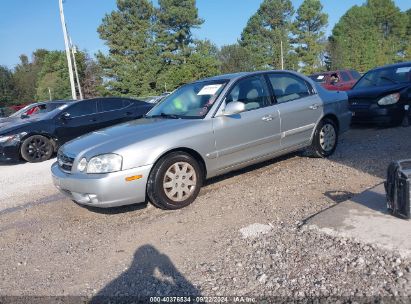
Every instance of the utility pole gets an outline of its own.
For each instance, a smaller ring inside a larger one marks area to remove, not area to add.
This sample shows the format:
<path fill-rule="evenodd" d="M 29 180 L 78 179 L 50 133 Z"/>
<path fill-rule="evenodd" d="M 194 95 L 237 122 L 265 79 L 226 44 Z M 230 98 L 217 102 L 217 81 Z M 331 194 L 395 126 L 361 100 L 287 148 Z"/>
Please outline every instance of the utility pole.
<path fill-rule="evenodd" d="M 77 100 L 77 97 L 74 80 L 72 63 L 71 61 L 71 57 L 68 39 L 67 29 L 65 21 L 64 13 L 63 8 L 63 0 L 59 0 L 60 15 L 63 32 L 64 39 L 65 43 L 65 49 L 67 58 L 68 66 L 70 81 L 72 96 L 73 100 Z"/>
<path fill-rule="evenodd" d="M 71 37 L 69 37 L 71 50 L 72 52 L 74 67 L 76 79 L 78 89 L 80 97 L 80 100 L 83 100 L 83 96 L 81 87 L 79 78 L 77 66 L 75 56 L 76 51 L 76 47 L 73 45 Z"/>
<path fill-rule="evenodd" d="M 280 43 L 281 51 L 281 69 L 284 70 L 284 63 L 283 48 L 283 44 L 282 39 Z"/>

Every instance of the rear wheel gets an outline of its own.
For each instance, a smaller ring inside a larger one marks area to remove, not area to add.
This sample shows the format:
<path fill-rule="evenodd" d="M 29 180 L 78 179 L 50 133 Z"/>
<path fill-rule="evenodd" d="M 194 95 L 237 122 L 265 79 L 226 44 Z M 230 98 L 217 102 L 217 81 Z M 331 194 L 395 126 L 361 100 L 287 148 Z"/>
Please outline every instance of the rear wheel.
<path fill-rule="evenodd" d="M 191 155 L 183 152 L 173 152 L 160 159 L 154 167 L 150 175 L 147 186 L 147 193 L 151 203 L 160 208 L 165 209 L 179 209 L 187 206 L 195 200 L 201 188 L 203 180 L 203 174 L 201 166 L 198 163 Z"/>
<path fill-rule="evenodd" d="M 325 118 L 317 125 L 313 138 L 312 144 L 309 149 L 312 155 L 316 157 L 327 157 L 333 154 L 337 146 L 338 140 L 338 129 L 335 122 L 331 119 Z"/>
<path fill-rule="evenodd" d="M 22 158 L 28 162 L 35 163 L 44 161 L 50 159 L 54 151 L 53 145 L 47 137 L 39 135 L 34 135 L 24 140 L 21 146 L 20 150 Z"/>

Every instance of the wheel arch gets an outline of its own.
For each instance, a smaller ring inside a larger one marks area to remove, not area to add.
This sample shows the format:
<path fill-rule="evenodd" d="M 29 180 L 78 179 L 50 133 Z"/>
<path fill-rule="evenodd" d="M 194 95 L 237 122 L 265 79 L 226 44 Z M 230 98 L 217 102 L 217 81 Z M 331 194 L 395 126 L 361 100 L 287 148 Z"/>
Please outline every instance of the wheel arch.
<path fill-rule="evenodd" d="M 340 127 L 340 123 L 338 118 L 336 114 L 332 113 L 327 113 L 319 119 L 316 124 L 312 132 L 310 142 L 311 144 L 312 142 L 319 123 L 325 119 L 329 119 L 333 121 L 336 125 L 337 129 L 337 133 L 339 133 Z"/>
<path fill-rule="evenodd" d="M 328 119 L 332 120 L 336 125 L 338 133 L 340 129 L 340 125 L 338 117 L 333 113 L 329 113 L 325 115 L 321 120 Z"/>
<path fill-rule="evenodd" d="M 157 157 L 154 163 L 152 168 L 154 168 L 157 163 L 164 157 L 171 153 L 176 152 L 184 152 L 188 154 L 194 158 L 199 164 L 201 167 L 203 175 L 203 179 L 205 180 L 207 175 L 207 167 L 204 158 L 201 156 L 202 155 L 193 149 L 185 147 L 177 147 L 179 148 L 174 148 L 163 153 Z M 151 170 L 150 173 L 151 175 Z"/>

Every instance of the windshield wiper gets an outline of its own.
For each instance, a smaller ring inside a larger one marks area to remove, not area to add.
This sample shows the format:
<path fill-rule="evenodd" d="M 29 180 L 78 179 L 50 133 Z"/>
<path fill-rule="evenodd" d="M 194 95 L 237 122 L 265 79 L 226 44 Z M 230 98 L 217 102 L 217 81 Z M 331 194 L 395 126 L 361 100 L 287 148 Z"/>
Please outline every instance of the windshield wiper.
<path fill-rule="evenodd" d="M 388 77 L 384 76 L 380 76 L 380 79 L 382 79 L 390 81 L 395 84 L 398 84 L 398 82 Z"/>
<path fill-rule="evenodd" d="M 180 116 L 175 114 L 171 114 L 161 113 L 160 114 L 148 116 L 145 117 L 150 118 L 157 118 L 159 117 L 164 118 L 179 119 L 182 117 Z"/>

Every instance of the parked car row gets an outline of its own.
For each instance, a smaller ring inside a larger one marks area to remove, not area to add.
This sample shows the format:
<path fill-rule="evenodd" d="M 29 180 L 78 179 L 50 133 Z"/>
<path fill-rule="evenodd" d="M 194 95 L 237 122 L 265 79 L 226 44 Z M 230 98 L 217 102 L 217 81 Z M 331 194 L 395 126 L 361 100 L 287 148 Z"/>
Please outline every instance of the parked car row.
<path fill-rule="evenodd" d="M 410 116 L 411 90 L 411 62 L 405 62 L 376 68 L 369 71 L 361 77 L 359 73 L 353 70 L 341 70 L 314 74 L 309 77 L 329 90 L 346 91 L 348 95 L 350 108 L 353 114 L 353 123 L 372 123 L 394 125 L 398 125 Z"/>
<path fill-rule="evenodd" d="M 51 167 L 54 184 L 63 193 L 79 204 L 101 207 L 112 207 L 148 201 L 161 208 L 174 209 L 185 207 L 194 201 L 205 179 L 209 178 L 303 148 L 307 148 L 317 157 L 327 157 L 336 150 L 339 135 L 348 130 L 351 121 L 398 123 L 408 116 L 411 99 L 411 63 L 403 63 L 374 69 L 363 75 L 350 90 L 327 90 L 319 75 L 309 78 L 292 71 L 268 71 L 222 75 L 197 81 L 183 86 L 171 93 L 163 95 L 156 105 L 139 100 L 120 98 L 100 98 L 82 101 L 61 101 L 49 102 L 45 108 L 41 102 L 26 109 L 16 117 L 0 124 L 0 156 L 4 159 L 17 159 L 21 157 L 31 163 L 49 159 L 58 149 L 57 160 Z M 345 72 L 352 78 L 359 77 L 353 71 L 338 71 L 337 76 L 342 78 Z M 325 83 L 334 76 L 325 74 Z"/>
<path fill-rule="evenodd" d="M 54 184 L 65 195 L 80 204 L 98 207 L 109 207 L 140 203 L 148 200 L 156 206 L 166 209 L 177 209 L 187 206 L 195 200 L 204 181 L 209 178 L 303 148 L 309 147 L 313 154 L 319 157 L 327 157 L 336 150 L 339 134 L 349 129 L 352 115 L 348 108 L 348 99 L 345 93 L 328 91 L 319 86 L 309 78 L 295 72 L 283 71 L 266 71 L 223 75 L 194 82 L 181 87 L 165 98 L 143 118 L 88 134 L 67 143 L 59 149 L 57 160 L 51 167 Z"/>
<path fill-rule="evenodd" d="M 10 117 L 0 120 L 0 159 L 5 160 L 18 160 L 21 158 L 29 162 L 37 162 L 48 160 L 58 149 L 64 143 L 87 133 L 109 126 L 141 117 L 151 109 L 153 105 L 137 100 L 125 98 L 97 98 L 88 100 L 76 101 L 58 101 L 34 104 L 20 110 Z"/>

